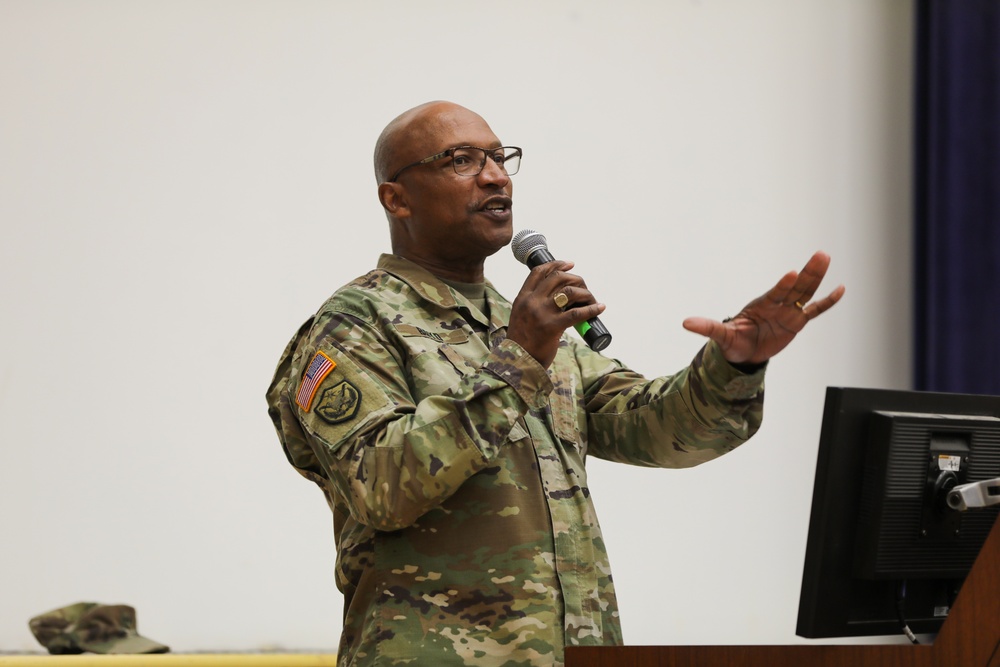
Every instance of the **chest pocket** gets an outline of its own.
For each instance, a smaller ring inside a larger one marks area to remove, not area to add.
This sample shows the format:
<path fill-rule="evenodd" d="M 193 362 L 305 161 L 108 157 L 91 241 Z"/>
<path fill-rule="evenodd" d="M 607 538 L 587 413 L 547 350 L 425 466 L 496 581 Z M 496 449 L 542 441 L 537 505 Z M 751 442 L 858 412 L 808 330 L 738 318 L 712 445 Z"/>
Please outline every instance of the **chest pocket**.
<path fill-rule="evenodd" d="M 393 327 L 399 335 L 407 356 L 407 366 L 413 398 L 418 402 L 426 397 L 441 394 L 458 383 L 463 377 L 476 371 L 478 367 L 475 361 L 477 351 L 483 355 L 487 352 L 471 349 L 480 346 L 476 338 L 463 330 L 432 331 L 409 324 L 398 324 Z"/>
<path fill-rule="evenodd" d="M 568 346 L 561 345 L 550 369 L 550 374 L 554 387 L 549 397 L 549 403 L 554 430 L 557 437 L 565 443 L 575 448 L 585 449 L 585 432 L 583 427 L 585 422 L 581 423 L 582 413 L 579 407 L 582 397 L 582 381 L 577 364 Z"/>

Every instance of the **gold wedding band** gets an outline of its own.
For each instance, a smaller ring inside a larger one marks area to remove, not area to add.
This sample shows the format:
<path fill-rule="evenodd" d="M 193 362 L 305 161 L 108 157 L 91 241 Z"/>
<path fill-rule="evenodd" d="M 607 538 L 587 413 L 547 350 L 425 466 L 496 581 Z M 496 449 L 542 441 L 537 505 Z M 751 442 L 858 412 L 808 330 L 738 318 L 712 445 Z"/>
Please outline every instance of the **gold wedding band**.
<path fill-rule="evenodd" d="M 805 305 L 798 301 L 797 300 L 794 304 L 798 309 L 803 310 L 805 306 Z"/>
<path fill-rule="evenodd" d="M 565 293 L 559 292 L 553 295 L 553 300 L 557 307 L 561 309 L 565 307 L 568 303 L 568 298 Z"/>

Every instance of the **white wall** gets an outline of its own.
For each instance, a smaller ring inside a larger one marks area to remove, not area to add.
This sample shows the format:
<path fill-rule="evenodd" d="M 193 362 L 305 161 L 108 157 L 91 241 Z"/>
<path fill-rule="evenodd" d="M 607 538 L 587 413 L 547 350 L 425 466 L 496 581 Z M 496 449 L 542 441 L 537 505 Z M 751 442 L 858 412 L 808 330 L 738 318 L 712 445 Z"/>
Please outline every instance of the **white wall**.
<path fill-rule="evenodd" d="M 609 352 L 651 376 L 684 366 L 702 342 L 679 325 L 685 315 L 727 316 L 821 247 L 834 257 L 826 288 L 847 284 L 845 301 L 813 325 L 769 367 L 766 424 L 750 445 L 699 470 L 652 471 L 592 462 L 591 480 L 618 580 L 626 640 L 634 644 L 792 642 L 824 388 L 829 385 L 907 388 L 910 345 L 910 113 L 912 9 L 906 0 L 714 0 L 334 2 L 187 2 L 3 0 L 0 4 L 0 350 L 0 651 L 39 649 L 25 623 L 35 613 L 80 600 L 133 603 L 142 631 L 180 651 L 274 647 L 334 650 L 340 629 L 341 597 L 334 587 L 332 526 L 321 494 L 287 465 L 270 425 L 263 396 L 278 355 L 296 328 L 334 288 L 370 268 L 389 243 L 370 168 L 372 145 L 383 124 L 410 105 L 446 98 L 483 113 L 503 141 L 524 146 L 526 157 L 516 180 L 516 226 L 542 230 L 556 255 L 572 260 L 609 309 L 602 318 L 616 336 Z M 513 298 L 525 271 L 505 250 L 486 265 L 493 282 Z"/>

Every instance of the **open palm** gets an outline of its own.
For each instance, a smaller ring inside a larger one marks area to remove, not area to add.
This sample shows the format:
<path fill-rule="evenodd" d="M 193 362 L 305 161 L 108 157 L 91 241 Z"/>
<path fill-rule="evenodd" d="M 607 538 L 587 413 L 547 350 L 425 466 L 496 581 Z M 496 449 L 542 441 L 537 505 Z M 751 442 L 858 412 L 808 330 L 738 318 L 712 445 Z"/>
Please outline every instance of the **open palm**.
<path fill-rule="evenodd" d="M 682 323 L 686 329 L 710 338 L 719 345 L 725 358 L 732 363 L 760 364 L 766 361 L 786 347 L 808 322 L 835 305 L 844 294 L 845 289 L 842 284 L 824 298 L 811 301 L 825 275 L 830 263 L 830 256 L 818 250 L 808 261 L 801 272 L 789 271 L 766 293 L 748 303 L 736 316 L 721 322 L 701 317 L 690 317 Z"/>

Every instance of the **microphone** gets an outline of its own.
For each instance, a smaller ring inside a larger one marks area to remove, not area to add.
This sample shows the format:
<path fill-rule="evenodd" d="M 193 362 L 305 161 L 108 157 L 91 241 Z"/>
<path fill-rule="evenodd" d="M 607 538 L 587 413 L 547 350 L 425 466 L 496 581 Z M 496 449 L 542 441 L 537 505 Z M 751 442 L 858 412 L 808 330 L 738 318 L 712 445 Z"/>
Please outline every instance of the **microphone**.
<path fill-rule="evenodd" d="M 524 229 L 516 234 L 512 241 L 512 250 L 516 259 L 531 268 L 556 260 L 554 256 L 549 252 L 546 239 L 541 233 L 528 229 Z M 609 345 L 612 339 L 610 332 L 596 316 L 584 322 L 574 325 L 577 331 L 593 351 L 601 351 Z"/>

